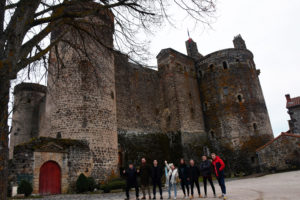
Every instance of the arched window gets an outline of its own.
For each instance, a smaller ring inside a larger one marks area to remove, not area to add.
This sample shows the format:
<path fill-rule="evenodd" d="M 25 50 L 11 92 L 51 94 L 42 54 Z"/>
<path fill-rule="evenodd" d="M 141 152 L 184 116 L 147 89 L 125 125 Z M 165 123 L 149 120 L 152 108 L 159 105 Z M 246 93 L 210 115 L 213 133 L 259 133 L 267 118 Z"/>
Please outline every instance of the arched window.
<path fill-rule="evenodd" d="M 241 96 L 240 94 L 237 96 L 238 102 L 242 102 L 243 100 L 242 94 Z"/>
<path fill-rule="evenodd" d="M 61 132 L 57 132 L 56 138 L 59 139 L 63 138 L 62 137 Z"/>
<path fill-rule="evenodd" d="M 228 69 L 228 65 L 226 61 L 223 61 L 223 69 L 227 70 Z"/>

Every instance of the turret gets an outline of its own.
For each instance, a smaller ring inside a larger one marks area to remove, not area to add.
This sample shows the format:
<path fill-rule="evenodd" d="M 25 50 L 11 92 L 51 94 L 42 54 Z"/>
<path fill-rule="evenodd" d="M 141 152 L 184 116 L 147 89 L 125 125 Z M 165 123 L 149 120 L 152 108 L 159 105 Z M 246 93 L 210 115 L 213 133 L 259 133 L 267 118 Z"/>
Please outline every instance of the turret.
<path fill-rule="evenodd" d="M 193 58 L 193 59 L 197 60 L 203 57 L 198 51 L 197 44 L 196 42 L 195 42 L 190 38 L 185 42 L 188 56 Z"/>
<path fill-rule="evenodd" d="M 39 132 L 40 126 L 40 122 L 42 115 L 45 98 L 46 90 L 46 86 L 41 85 L 32 83 L 22 83 L 14 87 L 14 104 L 12 122 L 12 127 L 10 137 L 10 144 L 9 155 L 10 159 L 13 158 L 13 154 L 14 146 L 22 143 L 27 142 L 32 138 L 37 137 Z"/>
<path fill-rule="evenodd" d="M 247 49 L 246 44 L 241 35 L 240 34 L 236 36 L 235 36 L 233 41 L 234 47 L 234 48 L 241 49 Z"/>

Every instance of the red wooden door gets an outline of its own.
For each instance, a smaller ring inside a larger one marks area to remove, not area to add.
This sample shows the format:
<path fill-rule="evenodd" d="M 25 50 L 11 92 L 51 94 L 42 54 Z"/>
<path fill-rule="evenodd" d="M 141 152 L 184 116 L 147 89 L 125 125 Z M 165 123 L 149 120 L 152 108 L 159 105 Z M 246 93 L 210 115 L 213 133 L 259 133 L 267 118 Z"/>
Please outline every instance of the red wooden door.
<path fill-rule="evenodd" d="M 60 194 L 61 192 L 61 170 L 59 166 L 56 162 L 52 161 L 47 161 L 49 162 L 44 163 L 40 169 L 39 184 L 39 193 L 44 195 L 55 194 Z"/>

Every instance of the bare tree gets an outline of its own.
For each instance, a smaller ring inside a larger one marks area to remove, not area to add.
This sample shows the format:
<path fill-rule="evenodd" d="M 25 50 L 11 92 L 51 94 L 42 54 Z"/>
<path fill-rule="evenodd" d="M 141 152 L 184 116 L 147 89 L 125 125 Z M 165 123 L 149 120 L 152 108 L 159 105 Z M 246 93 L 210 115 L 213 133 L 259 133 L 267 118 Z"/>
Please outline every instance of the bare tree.
<path fill-rule="evenodd" d="M 61 40 L 63 33 L 54 39 L 50 40 L 49 35 L 53 30 L 66 24 L 77 27 L 74 19 L 78 19 L 95 14 L 103 10 L 111 9 L 115 17 L 115 48 L 132 56 L 141 56 L 145 53 L 144 41 L 139 40 L 135 35 L 140 31 L 151 32 L 152 26 L 159 26 L 165 20 L 170 21 L 168 13 L 168 5 L 174 5 L 182 9 L 197 23 L 209 23 L 208 19 L 215 12 L 215 0 L 94 0 L 102 6 L 92 9 L 79 12 L 73 10 L 67 9 L 70 5 L 80 4 L 91 0 L 0 0 L 0 199 L 6 199 L 7 193 L 8 137 L 8 109 L 10 85 L 10 81 L 16 78 L 18 72 L 26 67 L 30 71 L 36 62 L 47 59 L 47 53 Z M 102 45 L 101 41 L 96 40 Z"/>

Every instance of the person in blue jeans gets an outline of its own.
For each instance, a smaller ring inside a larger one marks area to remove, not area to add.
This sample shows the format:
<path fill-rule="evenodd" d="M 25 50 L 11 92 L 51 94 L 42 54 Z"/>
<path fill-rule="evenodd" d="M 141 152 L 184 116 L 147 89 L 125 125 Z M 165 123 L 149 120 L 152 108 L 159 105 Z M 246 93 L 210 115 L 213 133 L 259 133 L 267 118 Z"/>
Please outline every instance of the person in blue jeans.
<path fill-rule="evenodd" d="M 213 161 L 212 164 L 213 164 L 216 176 L 217 179 L 222 191 L 222 196 L 220 196 L 220 198 L 227 199 L 226 194 L 225 177 L 224 173 L 225 165 L 222 159 L 214 153 L 212 153 L 211 156 Z"/>
<path fill-rule="evenodd" d="M 171 194 L 172 188 L 174 191 L 174 199 L 178 198 L 177 197 L 177 189 L 176 187 L 178 175 L 178 171 L 176 167 L 172 163 L 170 164 L 167 163 L 167 161 L 165 161 L 166 169 L 166 184 L 168 185 L 168 189 L 169 199 L 171 199 Z"/>

